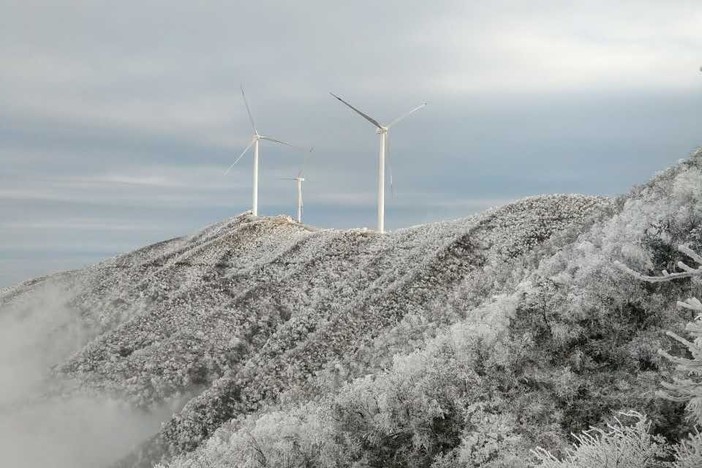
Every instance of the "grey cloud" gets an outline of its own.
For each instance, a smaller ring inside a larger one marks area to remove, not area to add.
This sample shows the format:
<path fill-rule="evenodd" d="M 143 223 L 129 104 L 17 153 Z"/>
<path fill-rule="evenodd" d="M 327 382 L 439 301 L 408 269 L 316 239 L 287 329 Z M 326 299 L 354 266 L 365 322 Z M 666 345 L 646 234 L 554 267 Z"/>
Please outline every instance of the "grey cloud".
<path fill-rule="evenodd" d="M 372 127 L 329 97 L 335 91 L 383 122 L 426 100 L 430 105 L 391 132 L 391 162 L 398 197 L 388 198 L 387 223 L 391 229 L 445 218 L 465 216 L 503 201 L 548 192 L 620 193 L 677 160 L 700 144 L 702 81 L 699 71 L 699 8 L 696 1 L 665 2 L 647 1 L 556 3 L 551 1 L 329 2 L 178 2 L 8 2 L 10 14 L 0 17 L 0 200 L 0 286 L 33 274 L 80 265 L 163 238 L 177 236 L 250 208 L 250 156 L 225 177 L 222 172 L 249 141 L 251 131 L 237 86 L 244 82 L 260 131 L 297 144 L 316 147 L 305 168 L 305 220 L 321 227 L 374 226 L 377 140 Z M 261 158 L 261 209 L 264 214 L 294 213 L 294 188 L 277 178 L 297 174 L 304 155 L 266 144 Z"/>

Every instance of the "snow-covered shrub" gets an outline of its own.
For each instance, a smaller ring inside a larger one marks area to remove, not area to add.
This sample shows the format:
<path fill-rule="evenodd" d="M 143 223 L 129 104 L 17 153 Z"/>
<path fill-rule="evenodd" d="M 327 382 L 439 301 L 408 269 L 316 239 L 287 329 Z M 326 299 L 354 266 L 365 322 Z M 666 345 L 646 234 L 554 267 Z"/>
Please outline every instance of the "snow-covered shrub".
<path fill-rule="evenodd" d="M 642 414 L 633 411 L 621 414 L 621 416 L 634 419 L 634 424 L 625 424 L 618 418 L 614 418 L 614 423 L 606 425 L 606 429 L 593 427 L 574 436 L 576 442 L 564 458 L 560 460 L 549 452 L 541 448 L 532 451 L 540 463 L 538 468 L 663 468 L 668 451 L 663 438 L 659 436 L 652 436 L 649 432 L 651 425 L 650 421 Z"/>
<path fill-rule="evenodd" d="M 474 369 L 487 365 L 486 357 L 504 332 L 509 315 L 513 313 L 515 298 L 504 296 L 482 310 L 476 310 L 475 322 L 455 324 L 428 342 L 424 348 L 403 356 L 396 356 L 389 370 L 341 384 L 334 393 L 314 402 L 292 404 L 281 410 L 272 410 L 233 421 L 224 426 L 199 449 L 190 456 L 178 459 L 169 466 L 179 468 L 203 466 L 262 466 L 261 460 L 265 459 L 268 466 L 366 466 L 428 466 L 465 442 L 466 448 L 455 453 L 458 458 L 480 460 L 490 456 L 496 445 L 504 440 L 519 439 L 512 431 L 513 421 L 494 420 L 490 426 L 483 425 L 483 418 L 495 419 L 485 411 L 465 410 L 469 401 L 474 401 L 489 390 Z"/>
<path fill-rule="evenodd" d="M 671 464 L 671 468 L 697 468 L 702 466 L 702 435 L 699 431 L 695 431 L 695 433 L 690 434 L 688 438 L 681 441 L 680 443 L 673 447 L 673 451 L 675 459 Z"/>
<path fill-rule="evenodd" d="M 523 458 L 519 456 L 520 448 L 525 444 L 522 436 L 513 429 L 518 426 L 517 417 L 514 413 L 504 411 L 498 406 L 480 402 L 469 406 L 465 411 L 465 424 L 460 444 L 456 451 L 457 455 L 456 460 L 458 465 L 473 468 L 518 468 L 523 466 Z"/>

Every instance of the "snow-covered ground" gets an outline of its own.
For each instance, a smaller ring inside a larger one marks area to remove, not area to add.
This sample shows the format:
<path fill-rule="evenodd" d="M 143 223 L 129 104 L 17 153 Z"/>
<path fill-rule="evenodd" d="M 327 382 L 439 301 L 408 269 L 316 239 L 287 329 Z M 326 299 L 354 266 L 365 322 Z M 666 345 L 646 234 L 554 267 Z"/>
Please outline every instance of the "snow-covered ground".
<path fill-rule="evenodd" d="M 600 270 L 616 256 L 644 268 L 651 265 L 650 252 L 641 246 L 641 239 L 661 220 L 699 217 L 700 155 L 618 200 L 569 194 L 532 197 L 468 218 L 412 227 L 383 235 L 363 230 L 322 230 L 299 224 L 286 217 L 254 217 L 247 213 L 208 227 L 192 236 L 165 241 L 81 270 L 33 280 L 0 292 L 0 315 L 20 319 L 29 315 L 40 321 L 48 319 L 58 306 L 67 319 L 50 330 L 46 337 L 70 331 L 71 342 L 43 366 L 53 377 L 45 395 L 90 398 L 109 398 L 146 414 L 168 408 L 175 410 L 158 432 L 121 461 L 119 466 L 150 466 L 164 456 L 168 459 L 202 447 L 217 430 L 236 440 L 238 428 L 274 409 L 294 412 L 307 402 L 322 401 L 311 412 L 332 408 L 336 392 L 361 392 L 365 385 L 386 385 L 393 372 L 415 373 L 397 358 L 421 351 L 428 360 L 449 339 L 465 338 L 486 322 L 486 330 L 505 328 L 527 305 L 556 298 L 549 288 L 572 288 L 563 309 L 581 311 Z M 52 307 L 37 304 L 38 298 L 47 298 Z M 543 307 L 555 314 L 554 304 Z M 186 457 L 178 462 L 189 467 Z M 618 286 L 604 284 L 602 290 Z"/>

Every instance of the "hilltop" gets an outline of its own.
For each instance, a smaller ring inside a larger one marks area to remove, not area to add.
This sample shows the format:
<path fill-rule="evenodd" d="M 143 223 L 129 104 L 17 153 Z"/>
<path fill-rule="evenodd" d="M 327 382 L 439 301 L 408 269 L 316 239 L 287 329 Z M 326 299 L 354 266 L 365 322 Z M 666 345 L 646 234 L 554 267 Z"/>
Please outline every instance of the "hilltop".
<path fill-rule="evenodd" d="M 148 467 L 160 461 L 174 466 L 520 466 L 536 444 L 557 452 L 569 444 L 568 434 L 607 420 L 618 409 L 631 408 L 649 413 L 659 434 L 676 439 L 688 429 L 681 405 L 660 400 L 653 394 L 670 369 L 655 352 L 672 346 L 661 330 L 680 330 L 684 321 L 674 309 L 675 300 L 693 292 L 691 283 L 643 285 L 611 266 L 616 258 L 644 271 L 671 269 L 679 258 L 677 243 L 702 248 L 702 151 L 617 199 L 564 194 L 532 197 L 468 218 L 413 227 L 382 235 L 370 231 L 318 229 L 293 222 L 289 217 L 254 217 L 246 213 L 206 228 L 194 235 L 165 241 L 84 269 L 41 278 L 0 291 L 0 313 L 20 317 L 50 291 L 69 317 L 79 343 L 54 362 L 50 395 L 106 394 L 146 413 L 169 403 L 176 410 L 159 431 L 116 463 L 122 467 Z"/>

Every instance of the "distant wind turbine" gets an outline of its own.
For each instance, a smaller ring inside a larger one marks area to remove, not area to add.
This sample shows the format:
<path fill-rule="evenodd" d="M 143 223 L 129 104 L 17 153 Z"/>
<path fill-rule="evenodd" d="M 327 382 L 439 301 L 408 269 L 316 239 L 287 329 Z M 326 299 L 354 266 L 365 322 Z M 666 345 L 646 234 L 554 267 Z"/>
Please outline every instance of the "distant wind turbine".
<path fill-rule="evenodd" d="M 380 135 L 380 144 L 378 170 L 378 189 L 377 212 L 377 223 L 379 232 L 384 234 L 384 207 L 385 185 L 385 162 L 388 144 L 388 133 L 389 129 L 410 115 L 426 106 L 426 102 L 414 108 L 395 119 L 385 126 L 381 125 L 378 121 L 372 118 L 333 93 L 329 93 L 335 98 L 347 106 L 374 125 L 376 128 L 376 133 Z"/>
<path fill-rule="evenodd" d="M 298 223 L 302 223 L 303 207 L 304 207 L 302 193 L 302 183 L 306 180 L 302 177 L 307 157 L 311 155 L 313 148 L 311 148 L 303 160 L 302 166 L 299 172 L 296 177 L 292 178 L 280 178 L 283 180 L 291 180 L 296 181 L 297 191 L 297 219 Z"/>
<path fill-rule="evenodd" d="M 259 134 L 256 128 L 252 114 L 242 86 L 241 91 L 248 116 L 254 132 L 253 136 L 250 142 L 245 148 L 238 158 L 233 162 L 225 172 L 226 176 L 230 171 L 248 151 L 253 145 L 254 149 L 253 172 L 253 178 L 252 211 L 254 216 L 258 216 L 258 183 L 259 161 L 259 149 L 260 141 L 264 140 L 288 146 L 293 148 L 300 149 L 299 147 L 283 141 Z"/>
<path fill-rule="evenodd" d="M 303 206 L 304 208 L 302 193 L 302 182 L 306 181 L 302 176 L 302 169 L 295 178 L 281 178 L 284 180 L 291 180 L 296 181 L 297 191 L 297 219 L 298 223 L 302 223 Z"/>

